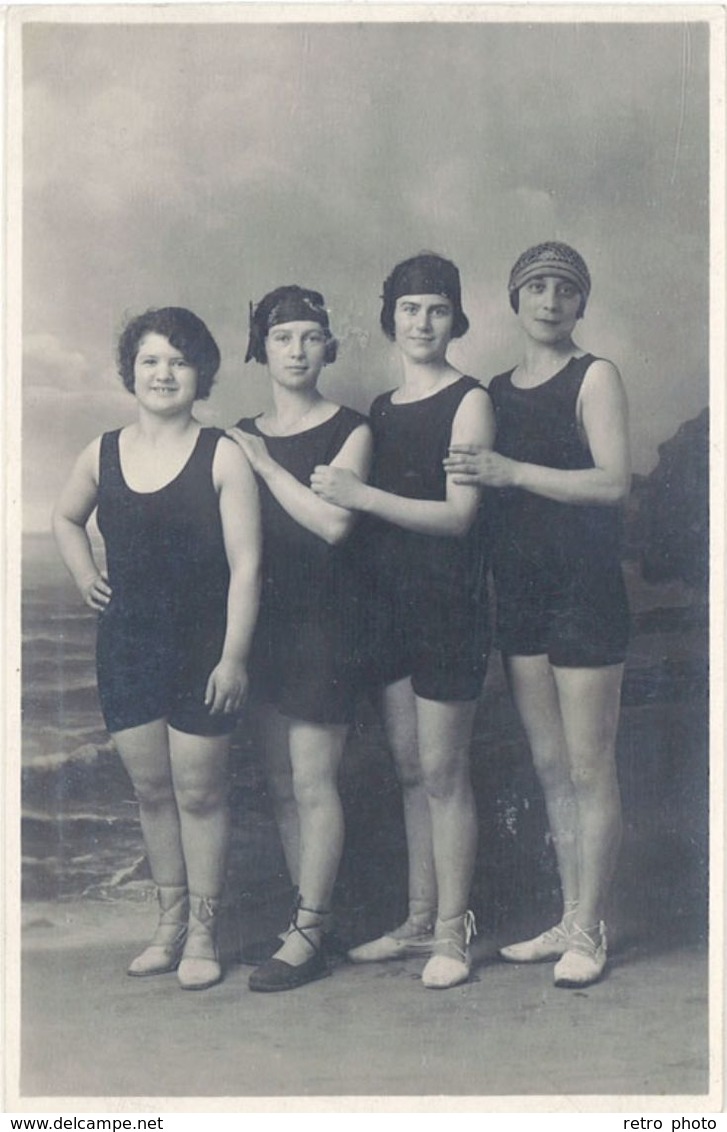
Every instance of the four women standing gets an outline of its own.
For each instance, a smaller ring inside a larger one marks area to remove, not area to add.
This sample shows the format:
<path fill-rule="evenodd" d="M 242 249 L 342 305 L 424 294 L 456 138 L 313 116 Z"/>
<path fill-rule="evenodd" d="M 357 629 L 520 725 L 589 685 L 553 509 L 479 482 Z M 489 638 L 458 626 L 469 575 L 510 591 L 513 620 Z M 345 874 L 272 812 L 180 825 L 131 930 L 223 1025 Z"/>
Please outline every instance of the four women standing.
<path fill-rule="evenodd" d="M 580 255 L 565 244 L 551 243 L 527 250 L 512 270 L 509 295 L 527 340 L 523 362 L 485 389 L 447 361 L 448 344 L 468 330 L 456 265 L 429 252 L 398 264 L 384 284 L 381 326 L 398 350 L 402 384 L 373 401 L 370 421 L 323 398 L 316 386 L 322 367 L 335 359 L 336 347 L 321 294 L 291 285 L 269 293 L 253 311 L 247 357 L 268 365 L 273 408 L 229 431 L 248 461 L 216 461 L 210 473 L 217 496 L 205 516 L 190 508 L 185 525 L 206 528 L 216 512 L 230 571 L 227 634 L 208 682 L 204 735 L 226 729 L 245 692 L 244 665 L 254 623 L 257 531 L 248 465 L 260 483 L 263 535 L 263 593 L 251 657 L 251 693 L 260 717 L 263 752 L 286 862 L 299 897 L 275 953 L 252 974 L 249 987 L 259 991 L 288 990 L 327 974 L 325 931 L 343 844 L 343 815 L 336 782 L 355 694 L 357 660 L 365 652 L 368 679 L 375 684 L 402 792 L 408 852 L 408 910 L 402 925 L 348 953 L 355 963 L 427 955 L 421 980 L 429 988 L 453 987 L 469 977 L 473 917 L 468 908 L 478 833 L 468 762 L 473 720 L 486 669 L 488 645 L 486 574 L 492 549 L 498 602 L 498 642 L 543 788 L 562 881 L 564 907 L 561 922 L 534 939 L 502 949 L 503 958 L 517 962 L 557 958 L 556 984 L 582 986 L 601 977 L 606 960 L 604 906 L 619 843 L 620 814 L 614 750 L 628 616 L 619 562 L 617 505 L 626 497 L 629 481 L 625 398 L 616 368 L 578 349 L 570 336 L 588 298 L 591 277 Z M 176 738 L 176 702 L 166 693 L 142 720 L 106 714 L 139 795 L 144 832 L 163 907 L 159 932 L 129 973 L 152 974 L 178 965 L 182 985 L 209 985 L 220 976 L 213 945 L 201 943 L 200 929 L 220 890 L 225 822 L 206 821 L 217 841 L 206 844 L 207 875 L 196 878 L 196 825 L 186 819 L 185 775 L 221 800 L 226 744 L 188 748 Z M 102 691 L 119 678 L 130 711 L 146 689 L 135 673 L 142 621 L 126 622 L 104 654 L 110 588 L 92 565 L 84 527 L 96 500 L 111 564 L 117 519 L 107 517 L 106 484 L 116 497 L 131 492 L 125 476 L 136 476 L 138 491 L 159 491 L 146 446 L 168 437 L 167 471 L 199 448 L 202 431 L 190 418 L 197 382 L 191 380 L 173 428 L 156 400 L 178 397 L 151 379 L 149 406 L 141 377 L 134 386 L 143 423 L 138 440 L 130 429 L 120 455 L 118 438 L 86 450 L 58 506 L 56 527 L 63 556 L 92 607 L 102 612 L 98 673 Z M 497 488 L 497 536 L 492 547 L 481 519 L 482 489 Z M 179 635 L 170 651 L 184 643 L 196 670 L 208 666 L 191 635 Z M 138 351 L 159 357 L 161 329 L 146 330 Z M 361 523 L 358 562 L 345 544 L 358 513 Z M 119 639 L 136 653 L 125 669 L 115 661 Z M 191 360 L 169 333 L 160 350 Z M 195 894 L 185 945 L 186 892 Z M 119 553 L 110 578 L 122 576 Z M 237 491 L 236 520 L 227 505 Z"/>

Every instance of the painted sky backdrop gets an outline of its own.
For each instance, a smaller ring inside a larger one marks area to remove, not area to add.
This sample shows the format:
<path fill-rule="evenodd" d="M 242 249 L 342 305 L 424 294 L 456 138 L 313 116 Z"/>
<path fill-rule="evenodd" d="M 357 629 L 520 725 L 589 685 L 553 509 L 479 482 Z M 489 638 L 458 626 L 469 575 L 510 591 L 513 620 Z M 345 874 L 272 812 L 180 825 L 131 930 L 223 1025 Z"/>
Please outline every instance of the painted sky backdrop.
<path fill-rule="evenodd" d="M 295 282 L 323 290 L 341 346 L 338 363 L 324 372 L 323 390 L 361 410 L 397 380 L 394 357 L 378 326 L 382 281 L 396 261 L 427 248 L 458 262 L 471 329 L 450 351 L 453 363 L 484 381 L 517 361 L 521 342 L 505 291 L 510 265 L 526 246 L 547 238 L 563 239 L 581 250 L 594 277 L 590 304 L 577 336 L 579 344 L 618 363 L 630 396 L 635 470 L 645 472 L 656 463 L 658 445 L 703 408 L 708 399 L 708 25 L 701 23 L 378 23 L 32 24 L 24 27 L 24 234 L 23 283 L 25 527 L 47 529 L 50 504 L 75 455 L 95 434 L 131 420 L 135 406 L 115 375 L 113 350 L 125 317 L 151 306 L 186 305 L 205 319 L 220 345 L 224 359 L 214 395 L 199 412 L 204 422 L 225 425 L 267 404 L 265 370 L 244 364 L 248 302 L 281 283 Z"/>

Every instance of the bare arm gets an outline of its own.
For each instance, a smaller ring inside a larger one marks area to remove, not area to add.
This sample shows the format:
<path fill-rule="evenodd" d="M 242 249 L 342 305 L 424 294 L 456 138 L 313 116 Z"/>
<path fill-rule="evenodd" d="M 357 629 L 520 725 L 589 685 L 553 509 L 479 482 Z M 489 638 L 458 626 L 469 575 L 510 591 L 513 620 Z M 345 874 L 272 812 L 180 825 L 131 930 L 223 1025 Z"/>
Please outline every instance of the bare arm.
<path fill-rule="evenodd" d="M 216 448 L 213 467 L 213 478 L 218 491 L 224 541 L 230 572 L 227 608 L 227 622 L 222 654 L 208 681 L 205 701 L 213 713 L 238 710 L 244 698 L 248 682 L 246 667 L 258 610 L 260 587 L 261 534 L 257 489 L 251 468 L 239 451 L 227 440 L 220 440 Z"/>
<path fill-rule="evenodd" d="M 618 370 L 609 361 L 599 360 L 590 365 L 583 384 L 579 400 L 581 424 L 585 433 L 595 466 L 589 469 L 564 470 L 516 461 L 493 452 L 482 451 L 471 445 L 453 445 L 444 466 L 458 483 L 497 487 L 516 487 L 559 502 L 578 504 L 615 505 L 626 499 L 630 490 L 631 474 L 628 441 L 628 411 L 626 397 Z"/>
<path fill-rule="evenodd" d="M 261 477 L 280 504 L 295 521 L 331 545 L 341 542 L 350 533 L 356 517 L 351 511 L 327 501 L 315 494 L 313 490 L 299 481 L 271 457 L 262 439 L 235 428 L 228 433 L 246 454 L 254 469 Z M 361 425 L 349 435 L 330 466 L 349 469 L 362 481 L 368 476 L 371 459 L 371 434 L 367 425 Z"/>
<path fill-rule="evenodd" d="M 98 494 L 98 476 L 100 445 L 99 437 L 83 450 L 61 492 L 53 511 L 52 526 L 60 554 L 86 604 L 97 612 L 104 610 L 111 598 L 111 590 L 106 579 L 101 573 L 93 556 L 90 540 L 86 529 L 88 521 L 96 506 Z"/>
<path fill-rule="evenodd" d="M 474 481 L 463 486 L 448 475 L 445 501 L 412 499 L 384 491 L 361 482 L 355 477 L 328 467 L 317 467 L 311 481 L 313 490 L 333 503 L 365 512 L 412 532 L 444 537 L 457 537 L 466 534 L 473 522 L 478 509 L 480 494 Z M 452 429 L 452 443 L 488 448 L 494 443 L 494 415 L 489 397 L 484 390 L 472 389 L 462 400 L 454 418 Z"/>

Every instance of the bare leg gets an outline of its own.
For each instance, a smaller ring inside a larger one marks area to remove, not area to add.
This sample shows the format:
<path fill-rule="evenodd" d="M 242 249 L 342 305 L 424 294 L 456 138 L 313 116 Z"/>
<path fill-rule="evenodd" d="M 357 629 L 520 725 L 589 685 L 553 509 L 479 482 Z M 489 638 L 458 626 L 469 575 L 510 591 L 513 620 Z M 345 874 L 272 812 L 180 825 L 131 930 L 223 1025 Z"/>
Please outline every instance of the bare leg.
<path fill-rule="evenodd" d="M 191 735 L 170 728 L 170 751 L 174 786 L 180 815 L 181 837 L 184 850 L 189 888 L 189 921 L 187 937 L 178 971 L 179 982 L 183 989 L 200 990 L 215 984 L 222 977 L 216 943 L 220 894 L 224 884 L 229 834 L 228 787 L 227 775 L 229 736 L 206 737 Z"/>
<path fill-rule="evenodd" d="M 181 832 L 189 891 L 214 899 L 220 895 L 224 883 L 229 832 L 228 787 L 227 771 L 230 736 L 205 737 L 186 734 L 170 728 L 170 750 L 174 788 L 179 811 Z"/>
<path fill-rule="evenodd" d="M 338 776 L 347 730 L 347 726 L 315 724 L 292 719 L 289 723 L 290 760 L 300 829 L 300 867 L 299 888 L 302 907 L 297 912 L 297 924 L 316 945 L 320 944 L 324 924 L 322 914 L 330 911 L 334 887 L 343 849 L 344 831 L 343 811 L 338 788 Z M 294 931 L 289 933 L 282 947 L 274 957 L 296 967 L 311 959 L 311 948 L 302 935 Z"/>
<path fill-rule="evenodd" d="M 129 775 L 138 801 L 141 826 L 152 877 L 159 887 L 185 886 L 187 880 L 181 840 L 179 815 L 173 787 L 167 725 L 163 718 L 148 724 L 114 733 L 113 737 L 123 764 Z"/>
<path fill-rule="evenodd" d="M 622 832 L 621 807 L 615 756 L 616 733 L 618 725 L 623 664 L 595 669 L 553 668 L 558 693 L 578 818 L 579 902 L 575 920 L 581 928 L 591 928 L 603 919 L 606 901 L 615 868 Z"/>
<path fill-rule="evenodd" d="M 438 903 L 430 808 L 418 746 L 417 700 L 411 687 L 411 680 L 407 678 L 385 688 L 382 694 L 382 710 L 385 728 L 402 794 L 408 857 L 408 919 L 413 925 L 422 929 L 432 927 Z"/>
<path fill-rule="evenodd" d="M 439 904 L 435 927 L 433 955 L 422 972 L 422 983 L 429 988 L 446 989 L 457 985 L 469 978 L 470 962 L 468 947 L 474 922 L 468 907 L 476 850 L 477 828 L 475 805 L 470 779 L 469 756 L 472 728 L 477 701 L 444 703 L 416 698 L 420 756 L 431 817 L 434 856 Z"/>
<path fill-rule="evenodd" d="M 266 706 L 260 710 L 259 717 L 266 776 L 278 830 L 289 875 L 294 886 L 299 888 L 300 840 L 300 822 L 293 784 L 293 774 L 290 755 L 290 720 L 272 707 Z"/>
<path fill-rule="evenodd" d="M 145 725 L 115 733 L 114 739 L 123 763 L 129 774 L 139 803 L 140 818 L 151 874 L 157 885 L 160 910 L 159 922 L 150 945 L 134 958 L 127 970 L 131 976 L 142 977 L 162 974 L 176 968 L 187 933 L 188 905 L 186 872 L 181 840 L 179 814 L 173 788 L 166 720 L 160 719 Z"/>
<path fill-rule="evenodd" d="M 577 830 L 578 818 L 557 685 L 547 655 L 535 656 L 517 656 L 506 658 L 506 670 L 512 695 L 529 742 L 535 769 L 544 794 L 546 809 L 560 876 L 565 915 L 572 912 L 579 900 L 579 870 Z"/>
<path fill-rule="evenodd" d="M 469 758 L 473 722 L 477 705 L 476 701 L 444 703 L 416 697 L 416 707 L 422 780 L 430 812 L 439 920 L 446 920 L 462 915 L 468 907 L 476 851 L 477 831 L 476 811 L 470 776 Z"/>

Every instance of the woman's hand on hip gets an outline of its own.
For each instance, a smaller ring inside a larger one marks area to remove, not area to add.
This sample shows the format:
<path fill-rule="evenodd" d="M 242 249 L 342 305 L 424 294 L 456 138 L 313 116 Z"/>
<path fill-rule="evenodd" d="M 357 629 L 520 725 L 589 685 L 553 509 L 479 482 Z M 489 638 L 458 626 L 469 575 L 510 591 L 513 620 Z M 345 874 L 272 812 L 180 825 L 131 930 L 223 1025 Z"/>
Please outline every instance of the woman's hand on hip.
<path fill-rule="evenodd" d="M 86 605 L 97 612 L 103 612 L 110 602 L 112 595 L 112 590 L 105 575 L 97 574 L 91 581 L 81 587 L 81 594 Z"/>

